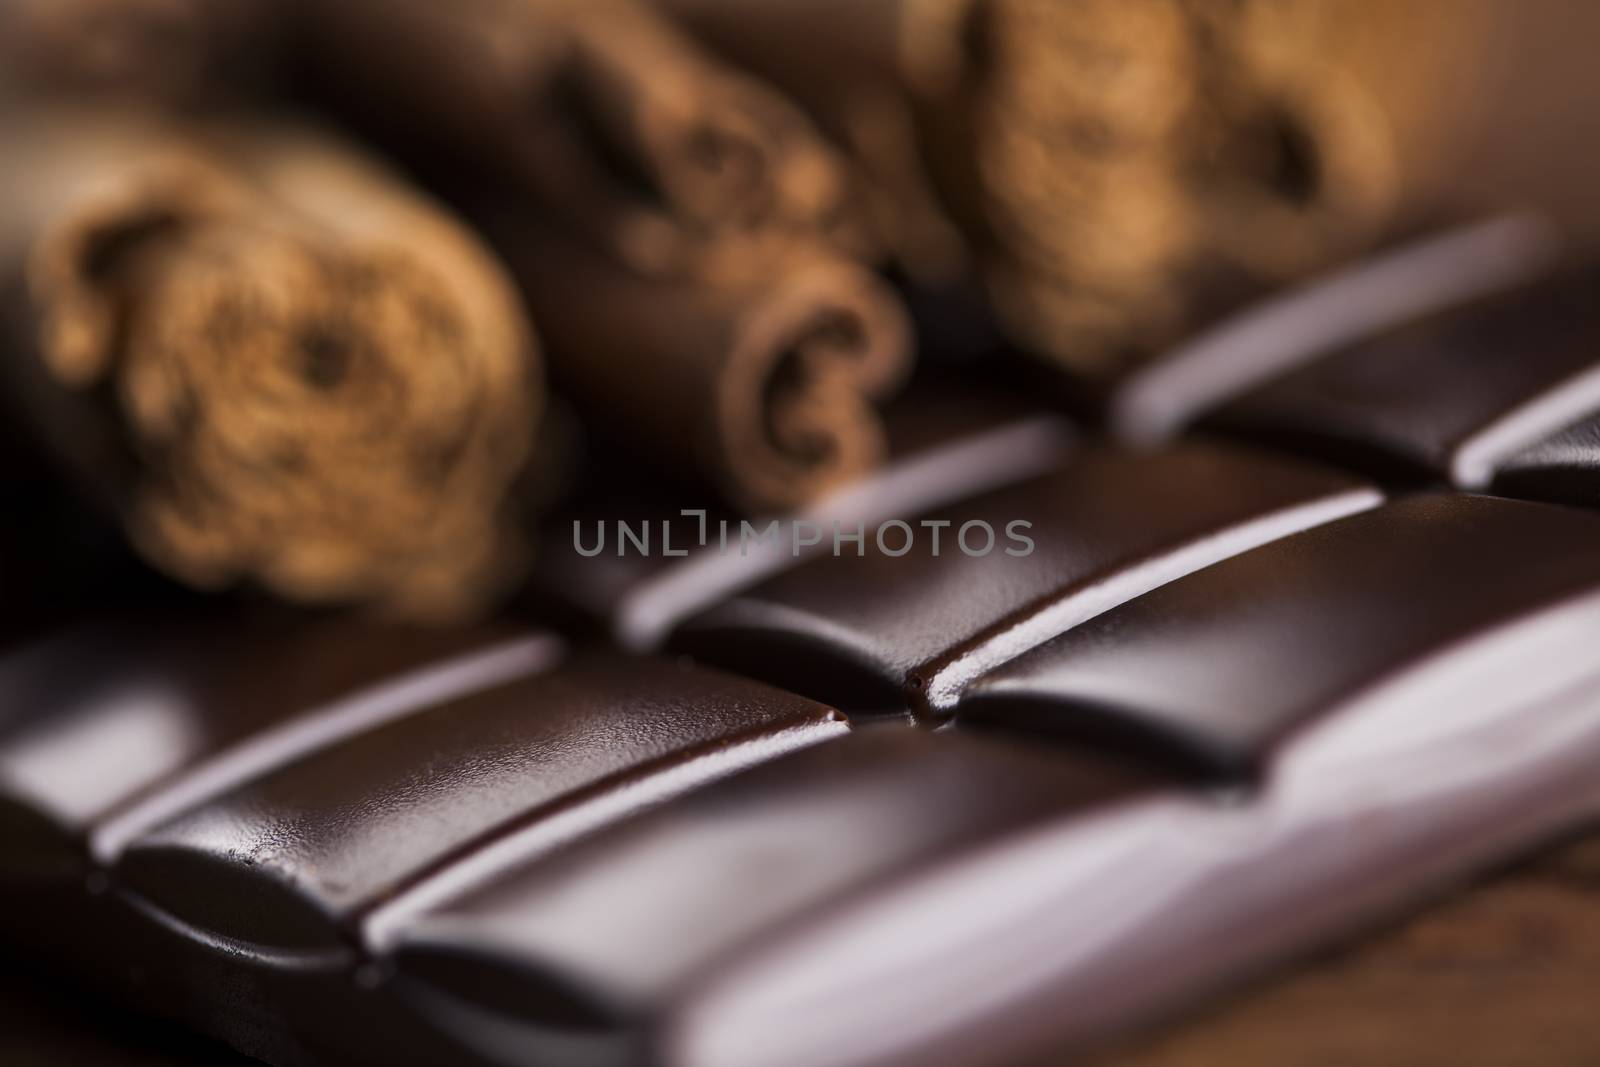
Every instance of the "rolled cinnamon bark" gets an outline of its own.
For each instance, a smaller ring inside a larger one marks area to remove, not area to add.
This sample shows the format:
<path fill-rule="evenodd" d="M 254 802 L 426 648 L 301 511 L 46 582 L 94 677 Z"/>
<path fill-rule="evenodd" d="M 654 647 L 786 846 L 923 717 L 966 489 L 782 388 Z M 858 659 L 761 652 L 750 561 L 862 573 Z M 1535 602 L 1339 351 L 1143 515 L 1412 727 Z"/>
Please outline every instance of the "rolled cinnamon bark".
<path fill-rule="evenodd" d="M 540 406 L 531 337 L 510 283 L 472 236 L 433 205 L 352 150 L 305 127 L 240 119 L 204 126 L 136 116 L 36 110 L 0 116 L 9 165 L 0 172 L 0 259 L 7 352 L 0 364 L 19 414 L 101 503 L 119 515 L 133 542 L 152 562 L 191 585 L 211 589 L 250 579 L 292 600 L 366 603 L 390 614 L 444 620 L 477 611 L 506 576 L 519 551 L 503 515 L 509 485 L 523 464 Z"/>
<path fill-rule="evenodd" d="M 512 183 L 521 194 L 576 225 L 583 236 L 638 271 L 665 274 L 690 270 L 702 248 L 740 234 L 829 230 L 848 238 L 847 198 L 838 162 L 798 109 L 753 80 L 711 61 L 659 14 L 629 0 L 290 0 L 291 44 L 312 91 L 424 168 L 458 178 L 463 169 Z"/>
<path fill-rule="evenodd" d="M 265 80 L 279 55 L 273 37 L 275 0 L 5 0 L 0 3 L 0 80 L 12 90 L 113 99 L 124 105 L 141 99 L 169 106 L 215 102 L 217 94 Z"/>
<path fill-rule="evenodd" d="M 935 284 L 968 267 L 982 273 L 1003 320 L 1021 341 L 1088 373 L 1107 371 L 1168 341 L 1201 314 L 1194 278 L 1215 267 L 1264 282 L 1312 268 L 1360 247 L 1387 223 L 1395 189 L 1392 150 L 1379 114 L 1358 83 L 1308 51 L 1274 49 L 1277 21 L 1256 16 L 1252 0 L 769 0 L 655 0 L 716 47 L 796 95 L 828 131 L 848 145 L 877 190 L 878 220 L 908 271 Z"/>
<path fill-rule="evenodd" d="M 554 381 L 597 432 L 672 473 L 708 483 L 741 511 L 763 513 L 795 508 L 877 466 L 885 451 L 882 424 L 874 403 L 898 385 L 909 369 L 909 327 L 897 299 L 874 274 L 823 245 L 787 248 L 753 272 L 742 259 L 693 278 L 655 278 L 633 273 L 600 252 L 503 199 L 476 216 L 520 281 L 539 327 Z"/>
<path fill-rule="evenodd" d="M 1252 38 L 1275 70 L 1312 57 L 1348 73 L 1379 105 L 1393 135 L 1403 211 L 1427 210 L 1449 216 L 1528 207 L 1550 216 L 1574 236 L 1592 245 L 1600 235 L 1600 202 L 1593 193 L 1600 180 L 1600 109 L 1594 106 L 1600 78 L 1594 59 L 1594 43 L 1600 33 L 1600 5 L 1584 0 L 1306 0 L 1277 4 L 1259 0 L 1251 8 Z"/>

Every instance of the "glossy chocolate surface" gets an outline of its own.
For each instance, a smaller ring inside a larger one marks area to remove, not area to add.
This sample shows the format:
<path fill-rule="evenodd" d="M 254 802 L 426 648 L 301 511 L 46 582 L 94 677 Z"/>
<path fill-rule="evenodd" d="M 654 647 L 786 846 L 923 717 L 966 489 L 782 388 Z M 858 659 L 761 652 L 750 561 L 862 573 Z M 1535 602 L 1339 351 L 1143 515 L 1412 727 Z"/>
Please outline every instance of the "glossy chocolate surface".
<path fill-rule="evenodd" d="M 1543 505 L 1467 496 L 1424 494 L 1298 534 L 1215 565 L 1134 600 L 1020 657 L 974 685 L 960 708 L 960 720 L 1020 727 L 1091 741 L 1097 738 L 1177 752 L 1224 772 L 1256 769 L 1293 732 L 1362 704 L 1380 684 L 1393 685 L 1408 673 L 1433 676 L 1447 695 L 1451 676 L 1474 677 L 1491 661 L 1518 677 L 1552 673 L 1551 660 L 1569 646 L 1562 634 L 1545 632 L 1550 613 L 1570 599 L 1600 590 L 1600 517 Z M 1463 708 L 1440 699 L 1393 709 L 1397 715 L 1430 719 L 1462 714 Z M 1523 659 L 1495 660 L 1475 639 L 1494 632 Z M 1478 703 L 1489 702 L 1491 690 L 1477 690 Z"/>
<path fill-rule="evenodd" d="M 185 795 L 176 803 L 193 803 L 196 781 L 213 789 L 341 735 L 411 711 L 442 694 L 457 693 L 536 669 L 550 660 L 550 640 L 519 628 L 500 626 L 464 631 L 434 631 L 280 615 L 251 620 L 209 615 L 192 607 L 186 614 L 162 608 L 83 625 L 13 648 L 0 659 L 0 804 L 42 832 L 49 827 L 61 850 L 115 852 L 132 828 L 169 804 L 161 794 L 174 789 Z M 89 840 L 110 827 L 103 843 Z M 9 848 L 0 854 L 27 860 Z"/>
<path fill-rule="evenodd" d="M 1486 488 L 1503 461 L 1600 407 L 1600 300 L 1600 273 L 1591 268 L 1489 297 L 1463 308 L 1445 311 L 1292 371 L 1219 410 L 1213 423 L 1257 438 L 1294 446 L 1406 478 L 1438 479 L 1463 488 Z"/>
<path fill-rule="evenodd" d="M 1495 492 L 1511 496 L 1591 508 L 1600 507 L 1600 417 L 1588 417 L 1510 457 L 1501 464 L 1493 486 Z"/>
<path fill-rule="evenodd" d="M 987 668 L 1153 586 L 1273 538 L 1377 503 L 1376 492 L 1338 472 L 1225 446 L 1187 444 L 1155 452 L 1085 451 L 1051 473 L 925 517 L 945 525 L 932 530 L 911 522 L 909 551 L 897 530 L 806 564 L 736 596 L 683 625 L 672 644 L 705 660 L 808 693 L 847 709 L 889 710 L 910 703 L 946 711 L 965 682 Z M 1008 537 L 1008 527 L 1019 520 L 1033 548 Z"/>
<path fill-rule="evenodd" d="M 644 1023 L 726 958 L 884 880 L 909 877 L 1042 822 L 1083 818 L 1157 787 L 1156 779 L 1113 762 L 991 738 L 927 732 L 880 725 L 776 761 L 690 795 L 588 840 L 477 894 L 421 917 L 399 942 L 398 963 L 407 976 L 469 998 L 498 982 L 501 1004 L 514 982 L 527 989 L 510 1000 L 559 1006 L 567 1015 L 622 1026 Z"/>
<path fill-rule="evenodd" d="M 114 873 L 157 907 L 222 936 L 284 948 L 336 944 L 337 926 L 360 908 L 383 899 L 428 868 L 482 844 L 489 833 L 536 820 L 597 793 L 626 791 L 638 780 L 676 770 L 680 778 L 711 777 L 739 745 L 765 756 L 822 739 L 844 728 L 835 711 L 761 685 L 661 660 L 587 656 L 550 672 L 463 697 L 332 745 L 153 830 L 132 843 Z"/>
<path fill-rule="evenodd" d="M 661 1028 L 665 1061 L 709 1067 L 799 1067 L 824 1061 L 841 1065 L 1055 1062 L 1180 1009 L 1422 903 L 1509 855 L 1593 823 L 1600 809 L 1592 768 L 1600 757 L 1600 675 L 1577 652 L 1600 625 L 1600 599 L 1589 595 L 1555 620 L 1546 648 L 1561 665 L 1543 685 L 1505 684 L 1507 669 L 1526 661 L 1526 649 L 1485 648 L 1489 659 L 1439 704 L 1458 713 L 1418 720 L 1419 694 L 1394 691 L 1281 747 L 1271 779 L 1246 794 L 1154 794 L 1085 818 L 1052 823 L 831 906 L 737 960 L 695 990 Z"/>
<path fill-rule="evenodd" d="M 1441 315 L 1497 292 L 1512 290 L 1550 272 L 1561 240 L 1551 223 L 1532 214 L 1511 214 L 1473 222 L 1374 255 L 1254 303 L 1188 339 L 1118 382 L 1109 399 L 1108 421 L 1120 439 L 1149 443 L 1171 439 L 1198 417 L 1280 376 L 1348 347 L 1363 344 L 1433 313 Z"/>
<path fill-rule="evenodd" d="M 774 520 L 803 520 L 830 531 L 835 521 L 847 529 L 908 516 L 1033 476 L 1058 464 L 1074 443 L 1074 431 L 1064 419 L 994 389 L 919 387 L 885 413 L 889 464 L 872 476 L 828 494 L 798 515 L 749 517 L 734 514 L 669 483 L 639 481 L 637 470 L 595 481 L 553 526 L 538 563 L 537 588 L 545 605 L 610 634 L 620 645 L 639 652 L 658 648 L 676 624 L 727 597 L 823 553 L 825 544 L 799 544 L 792 527 L 784 524 L 772 540 L 738 547 L 742 521 L 761 532 Z M 619 533 L 618 522 L 650 547 L 645 551 Z M 735 548 L 722 548 L 729 529 Z"/>

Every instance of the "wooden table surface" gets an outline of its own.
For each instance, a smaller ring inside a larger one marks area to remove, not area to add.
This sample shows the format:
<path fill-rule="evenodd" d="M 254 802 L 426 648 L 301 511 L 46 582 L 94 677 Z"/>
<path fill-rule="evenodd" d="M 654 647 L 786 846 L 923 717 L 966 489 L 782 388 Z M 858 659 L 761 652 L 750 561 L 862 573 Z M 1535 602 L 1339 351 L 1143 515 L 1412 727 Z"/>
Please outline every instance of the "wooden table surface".
<path fill-rule="evenodd" d="M 1258 984 L 1151 1037 L 1132 1042 L 1096 1063 L 1096 1067 L 1449 1067 L 1583 1067 L 1600 1064 L 1600 833 L 1552 849 L 1435 903 L 1416 916 Z"/>

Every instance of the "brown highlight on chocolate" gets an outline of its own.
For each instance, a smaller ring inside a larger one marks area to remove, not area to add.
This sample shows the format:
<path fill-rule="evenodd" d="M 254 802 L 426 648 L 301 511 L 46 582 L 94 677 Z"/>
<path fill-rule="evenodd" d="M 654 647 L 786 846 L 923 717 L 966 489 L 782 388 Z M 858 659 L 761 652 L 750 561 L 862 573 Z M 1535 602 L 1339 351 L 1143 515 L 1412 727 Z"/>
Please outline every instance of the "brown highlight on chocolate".
<path fill-rule="evenodd" d="M 8 295 L 3 325 L 12 345 L 3 368 L 23 418 L 99 501 L 117 514 L 141 553 L 166 572 L 202 589 L 252 581 L 295 601 L 364 603 L 391 615 L 445 621 L 481 610 L 514 569 L 521 551 L 504 509 L 541 407 L 532 337 L 509 282 L 473 237 L 435 206 L 349 147 L 306 127 L 237 116 L 206 125 L 112 113 L 36 110 L 4 117 L 3 136 L 14 162 L 0 178 L 0 259 Z"/>

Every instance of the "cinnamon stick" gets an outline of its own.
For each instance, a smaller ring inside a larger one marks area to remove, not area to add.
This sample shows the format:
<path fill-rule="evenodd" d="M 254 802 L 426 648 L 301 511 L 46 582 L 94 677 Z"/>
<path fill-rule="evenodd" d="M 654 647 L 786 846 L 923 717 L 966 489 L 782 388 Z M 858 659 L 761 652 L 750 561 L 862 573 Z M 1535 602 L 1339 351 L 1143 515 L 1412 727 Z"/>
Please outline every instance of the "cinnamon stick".
<path fill-rule="evenodd" d="M 1285 5 L 1259 0 L 1250 8 L 1251 36 L 1274 68 L 1290 66 L 1308 55 L 1344 71 L 1380 104 L 1396 155 L 1403 212 L 1429 211 L 1450 217 L 1521 208 L 1544 212 L 1574 237 L 1591 244 L 1600 236 L 1600 205 L 1593 193 L 1600 178 L 1600 110 L 1593 106 L 1600 79 L 1594 60 L 1594 42 L 1600 31 L 1600 7 L 1587 0 L 1406 0 L 1303 0 Z"/>
<path fill-rule="evenodd" d="M 760 513 L 793 509 L 877 466 L 884 454 L 884 434 L 874 402 L 895 388 L 909 371 L 910 331 L 898 300 L 875 275 L 821 243 L 790 247 L 751 272 L 742 258 L 694 277 L 657 278 L 636 273 L 511 201 L 488 202 L 477 217 L 519 280 L 541 331 L 554 382 L 599 433 L 666 471 L 709 484 L 743 512 Z"/>
<path fill-rule="evenodd" d="M 9 164 L 0 173 L 0 272 L 7 351 L 0 365 L 19 416 L 105 508 L 115 513 L 145 557 L 190 585 L 211 589 L 251 580 L 293 600 L 366 603 L 390 614 L 443 619 L 476 612 L 506 576 L 518 550 L 502 508 L 540 410 L 529 330 L 509 283 L 473 237 L 436 206 L 345 145 L 304 126 L 238 118 L 202 125 L 143 115 L 38 109 L 0 115 Z"/>
<path fill-rule="evenodd" d="M 1391 144 L 1360 84 L 1305 50 L 1288 63 L 1271 46 L 1276 23 L 1255 17 L 1253 0 L 765 0 L 656 0 L 715 47 L 785 88 L 850 149 L 876 189 L 877 219 L 909 273 L 941 285 L 963 270 L 980 273 L 1003 320 L 1018 339 L 1087 373 L 1106 372 L 1167 342 L 1202 314 L 1195 276 L 1216 267 L 1267 283 L 1348 255 L 1386 225 L 1396 192 Z"/>
<path fill-rule="evenodd" d="M 142 100 L 170 107 L 215 103 L 219 92 L 233 93 L 265 83 L 280 55 L 273 34 L 276 0 L 7 0 L 0 4 L 0 79 L 10 90 L 110 100 L 123 105 Z"/>
<path fill-rule="evenodd" d="M 509 182 L 528 201 L 576 226 L 581 236 L 639 272 L 666 274 L 690 270 L 708 244 L 724 248 L 731 237 L 830 230 L 849 240 L 849 203 L 837 161 L 798 109 L 750 78 L 713 62 L 659 14 L 629 0 L 291 0 L 291 44 L 311 91 L 419 166 L 459 180 L 465 173 Z"/>

